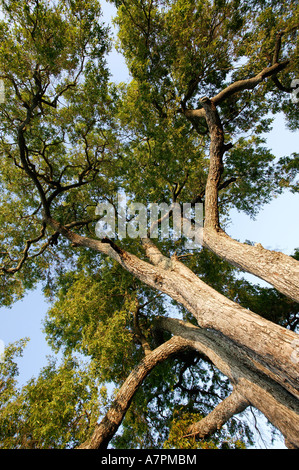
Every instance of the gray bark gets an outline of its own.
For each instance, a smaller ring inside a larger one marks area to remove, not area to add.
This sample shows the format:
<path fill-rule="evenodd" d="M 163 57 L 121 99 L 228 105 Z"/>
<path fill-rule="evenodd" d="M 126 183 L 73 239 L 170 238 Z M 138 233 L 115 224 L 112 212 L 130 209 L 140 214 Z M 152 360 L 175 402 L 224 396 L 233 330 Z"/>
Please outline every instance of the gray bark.
<path fill-rule="evenodd" d="M 190 433 L 185 437 L 197 436 L 202 439 L 203 439 L 211 435 L 218 430 L 221 429 L 224 424 L 226 424 L 229 419 L 245 410 L 250 404 L 237 390 L 236 387 L 229 396 L 216 406 L 214 410 L 201 420 L 199 422 L 195 423 L 189 427 L 188 432 Z"/>
<path fill-rule="evenodd" d="M 200 327 L 215 330 L 221 333 L 236 344 L 241 345 L 248 355 L 259 364 L 260 368 L 265 371 L 291 393 L 295 396 L 299 397 L 299 361 L 294 361 L 294 352 L 298 342 L 298 335 L 261 317 L 230 300 L 203 282 L 188 268 L 175 257 L 169 258 L 163 256 L 150 239 L 142 240 L 148 257 L 151 263 L 146 262 L 135 256 L 118 248 L 112 242 L 106 243 L 80 236 L 53 222 L 55 230 L 60 231 L 76 245 L 88 247 L 103 252 L 119 262 L 122 267 L 144 283 L 168 295 L 188 309 L 195 317 Z"/>
<path fill-rule="evenodd" d="M 261 411 L 272 424 L 284 435 L 286 442 L 289 447 L 299 448 L 299 401 L 283 387 L 273 379 L 269 377 L 267 373 L 262 372 L 256 361 L 250 359 L 238 345 L 217 332 L 212 330 L 205 330 L 175 319 L 163 318 L 159 320 L 160 327 L 189 341 L 192 346 L 211 360 L 216 367 L 225 375 L 228 377 L 232 385 L 236 390 L 238 394 L 242 397 L 239 401 L 241 407 L 246 405 L 246 402 Z M 212 416 L 212 424 L 216 418 Z M 230 417 L 229 410 L 226 415 Z M 222 416 L 222 425 L 224 420 L 224 416 Z"/>

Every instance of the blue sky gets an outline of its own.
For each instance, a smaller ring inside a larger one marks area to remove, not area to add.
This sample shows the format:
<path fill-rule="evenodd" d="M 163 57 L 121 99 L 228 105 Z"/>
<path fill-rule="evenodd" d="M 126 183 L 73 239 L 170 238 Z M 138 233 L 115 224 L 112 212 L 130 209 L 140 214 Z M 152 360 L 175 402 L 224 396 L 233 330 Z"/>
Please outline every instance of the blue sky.
<path fill-rule="evenodd" d="M 255 220 L 251 219 L 243 213 L 239 213 L 235 210 L 231 213 L 232 223 L 227 231 L 233 237 L 243 241 L 248 240 L 261 243 L 265 248 L 284 252 L 286 254 L 292 254 L 295 248 L 299 248 L 299 194 L 294 194 L 288 191 L 274 199 L 260 211 Z M 267 136 L 267 145 L 276 157 L 283 157 L 299 151 L 299 132 L 291 132 L 287 130 L 283 116 L 279 115 L 275 120 L 272 131 Z"/>
<path fill-rule="evenodd" d="M 231 224 L 227 230 L 231 236 L 241 241 L 249 240 L 260 243 L 266 248 L 282 251 L 287 254 L 292 254 L 294 249 L 299 246 L 299 194 L 286 193 L 273 201 L 260 212 L 254 221 L 244 214 L 232 210 L 231 217 Z M 25 350 L 23 358 L 19 361 L 20 369 L 20 382 L 23 383 L 32 377 L 37 375 L 41 367 L 46 364 L 46 355 L 53 353 L 48 347 L 42 332 L 42 321 L 48 308 L 40 291 L 36 290 L 26 296 L 23 300 L 18 302 L 10 309 L 0 308 L 0 340 L 7 344 L 25 337 L 30 337 L 31 339 Z M 298 151 L 299 133 L 290 133 L 286 128 L 283 119 L 280 115 L 275 121 L 273 130 L 267 137 L 268 145 L 276 156 L 284 156 Z M 123 59 L 113 52 L 110 57 L 110 65 L 112 73 L 119 80 L 125 79 L 126 75 L 121 76 L 121 71 L 125 69 Z M 113 10 L 110 5 L 106 5 L 104 12 L 107 17 Z"/>

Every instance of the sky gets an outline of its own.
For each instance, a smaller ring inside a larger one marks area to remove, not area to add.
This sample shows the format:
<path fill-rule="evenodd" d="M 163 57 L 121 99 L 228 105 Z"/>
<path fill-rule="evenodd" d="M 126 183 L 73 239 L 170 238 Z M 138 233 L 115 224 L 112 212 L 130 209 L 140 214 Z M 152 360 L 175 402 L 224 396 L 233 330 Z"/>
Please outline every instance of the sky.
<path fill-rule="evenodd" d="M 246 215 L 237 211 L 231 211 L 231 223 L 227 229 L 229 235 L 243 242 L 247 240 L 261 243 L 265 248 L 282 251 L 286 254 L 292 254 L 295 248 L 299 247 L 299 194 L 284 193 L 262 209 L 254 221 Z M 23 300 L 15 303 L 12 308 L 0 308 L 0 349 L 1 341 L 6 345 L 25 337 L 31 338 L 24 352 L 24 356 L 18 362 L 20 370 L 19 382 L 24 383 L 33 376 L 37 376 L 42 366 L 46 365 L 46 356 L 53 354 L 46 341 L 42 331 L 42 322 L 49 307 L 42 296 L 42 292 L 38 289 L 28 294 Z M 291 133 L 286 128 L 283 118 L 279 116 L 276 120 L 272 131 L 267 137 L 268 146 L 277 157 L 288 155 L 294 152 L 298 152 L 299 132 Z M 123 58 L 113 51 L 109 58 L 110 69 L 116 81 L 125 81 L 127 77 Z M 104 17 L 109 18 L 113 13 L 114 9 L 104 1 Z M 282 441 L 278 441 L 274 446 L 284 448 Z M 257 280 L 254 276 L 248 275 L 249 279 Z M 260 447 L 264 447 L 263 441 Z"/>
<path fill-rule="evenodd" d="M 276 198 L 269 204 L 264 207 L 254 221 L 245 215 L 234 210 L 231 215 L 232 219 L 232 224 L 228 231 L 231 236 L 243 241 L 248 240 L 261 243 L 264 248 L 281 251 L 288 255 L 292 254 L 295 248 L 299 248 L 299 194 L 294 194 L 289 191 Z M 280 115 L 275 120 L 272 131 L 267 136 L 267 145 L 276 157 L 283 157 L 299 151 L 299 132 L 290 132 L 286 127 L 284 117 Z"/>

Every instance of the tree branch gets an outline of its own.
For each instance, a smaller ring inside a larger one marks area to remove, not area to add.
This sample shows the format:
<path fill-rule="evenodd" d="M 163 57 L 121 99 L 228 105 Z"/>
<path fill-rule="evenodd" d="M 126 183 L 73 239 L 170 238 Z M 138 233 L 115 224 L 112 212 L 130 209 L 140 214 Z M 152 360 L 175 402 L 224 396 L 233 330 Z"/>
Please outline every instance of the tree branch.
<path fill-rule="evenodd" d="M 136 310 L 135 310 L 133 315 L 134 323 L 134 335 L 139 343 L 140 343 L 144 352 L 145 356 L 151 353 L 152 351 L 150 345 L 146 339 L 146 338 L 142 332 L 139 322 L 139 313 L 142 307 L 143 306 L 140 306 L 137 299 L 136 300 Z"/>
<path fill-rule="evenodd" d="M 110 240 L 99 240 L 83 237 L 71 231 L 51 218 L 45 219 L 54 230 L 60 233 L 72 242 L 73 246 L 83 246 L 97 251 L 109 256 L 120 264 L 125 270 L 145 284 L 169 296 L 189 310 L 197 320 L 199 325 L 205 328 L 212 328 L 242 344 L 249 355 L 262 362 L 271 377 L 277 377 L 277 382 L 283 383 L 285 388 L 297 396 L 299 388 L 297 372 L 298 366 L 294 365 L 291 357 L 293 350 L 292 343 L 297 337 L 296 333 L 292 332 L 261 317 L 235 303 L 206 284 L 186 266 L 177 260 L 175 256 L 171 258 L 163 257 L 157 248 L 153 248 L 149 240 L 149 248 L 155 250 L 151 256 L 158 257 L 156 265 L 145 261 L 119 247 Z M 260 326 L 258 330 L 259 337 L 253 339 L 252 335 L 256 334 L 256 321 Z M 268 335 L 271 330 L 271 337 Z"/>
<path fill-rule="evenodd" d="M 185 438 L 198 436 L 200 439 L 204 439 L 222 428 L 222 427 L 229 419 L 245 410 L 250 404 L 238 391 L 237 387 L 235 387 L 230 395 L 214 408 L 214 410 L 201 420 L 198 422 L 191 425 L 188 430 L 188 434 L 184 436 Z"/>
<path fill-rule="evenodd" d="M 281 63 L 276 63 L 270 66 L 265 68 L 255 76 L 251 78 L 237 81 L 230 85 L 209 100 L 215 105 L 218 105 L 228 98 L 237 93 L 244 90 L 249 90 L 253 89 L 258 85 L 264 80 L 269 77 L 275 76 L 278 73 L 283 70 L 288 66 L 289 62 L 288 60 Z M 199 109 L 191 110 L 192 109 L 182 110 L 183 114 L 188 118 L 201 118 L 205 117 L 205 111 L 204 107 Z"/>
<path fill-rule="evenodd" d="M 298 399 L 292 395 L 273 379 L 263 372 L 263 369 L 259 369 L 256 361 L 250 359 L 245 351 L 228 338 L 212 329 L 203 329 L 178 319 L 159 317 L 157 321 L 157 327 L 166 330 L 177 337 L 181 337 L 190 342 L 190 348 L 194 348 L 209 359 L 219 371 L 227 377 L 238 394 L 234 394 L 228 401 L 232 409 L 238 410 L 238 402 L 241 407 L 251 405 L 261 411 L 273 425 L 281 431 L 290 445 L 299 448 L 299 439 L 297 425 L 299 417 L 299 410 Z M 220 407 L 205 423 L 211 426 L 220 408 L 220 413 L 216 421 L 220 424 L 221 416 L 225 418 L 224 401 Z"/>
<path fill-rule="evenodd" d="M 101 422 L 97 425 L 93 434 L 90 439 L 78 447 L 80 449 L 105 449 L 116 432 L 120 425 L 127 411 L 136 392 L 144 380 L 154 367 L 167 359 L 173 355 L 190 348 L 189 342 L 179 337 L 174 337 L 146 355 L 144 359 L 139 364 L 130 374 L 118 392 L 115 399 Z"/>
<path fill-rule="evenodd" d="M 214 102 L 205 97 L 201 101 L 203 108 L 205 111 L 206 119 L 209 129 L 211 142 L 210 143 L 210 163 L 208 177 L 205 190 L 205 227 L 212 227 L 219 230 L 218 196 L 218 190 L 223 170 L 223 155 L 226 149 L 224 142 L 224 133 L 220 118 Z"/>
<path fill-rule="evenodd" d="M 40 234 L 35 238 L 26 241 L 25 247 L 23 251 L 23 255 L 18 264 L 15 268 L 9 268 L 1 267 L 0 269 L 4 272 L 8 274 L 14 274 L 20 270 L 25 262 L 29 257 L 28 253 L 31 245 L 41 240 L 44 236 L 46 228 L 46 224 L 43 222 Z M 42 251 L 39 252 L 39 253 L 31 257 L 32 258 L 38 256 Z"/>

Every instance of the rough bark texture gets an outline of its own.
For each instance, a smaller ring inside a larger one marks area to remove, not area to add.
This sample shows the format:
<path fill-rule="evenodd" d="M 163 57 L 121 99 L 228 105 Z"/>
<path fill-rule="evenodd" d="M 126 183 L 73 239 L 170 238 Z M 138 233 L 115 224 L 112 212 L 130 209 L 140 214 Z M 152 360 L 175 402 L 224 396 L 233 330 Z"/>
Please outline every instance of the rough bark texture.
<path fill-rule="evenodd" d="M 234 94 L 239 92 L 243 90 L 248 90 L 253 89 L 257 86 L 268 77 L 276 76 L 280 71 L 286 68 L 290 61 L 287 60 L 281 63 L 276 63 L 269 67 L 265 68 L 255 76 L 249 79 L 239 80 L 233 83 L 220 92 L 211 99 L 212 103 L 216 105 L 221 103 L 228 98 Z M 193 110 L 193 109 L 182 110 L 187 118 L 205 118 L 205 110 L 202 108 Z"/>
<path fill-rule="evenodd" d="M 174 319 L 164 318 L 159 320 L 160 326 L 175 335 L 179 335 L 185 339 L 190 341 L 190 347 L 192 346 L 206 356 L 224 375 L 228 377 L 232 385 L 242 397 L 243 400 L 261 411 L 273 425 L 279 429 L 284 436 L 287 444 L 290 447 L 299 448 L 299 401 L 282 386 L 267 374 L 262 372 L 256 361 L 251 360 L 243 349 L 217 332 L 198 328 L 191 324 Z M 212 422 L 211 416 L 209 421 Z"/>
<path fill-rule="evenodd" d="M 42 105 L 43 90 L 40 83 L 31 105 L 27 109 L 26 118 L 18 128 L 17 138 L 22 166 L 38 190 L 44 214 L 42 237 L 46 224 L 71 241 L 73 246 L 83 246 L 100 252 L 114 259 L 125 269 L 144 283 L 168 295 L 188 309 L 195 317 L 201 329 L 165 319 L 161 325 L 175 336 L 168 342 L 147 355 L 128 377 L 107 414 L 97 427 L 90 441 L 79 447 L 84 448 L 105 448 L 118 428 L 131 402 L 133 395 L 153 367 L 174 353 L 187 347 L 195 348 L 208 357 L 230 380 L 238 394 L 234 393 L 208 417 L 200 426 L 210 430 L 224 422 L 232 413 L 249 403 L 261 410 L 272 423 L 285 435 L 289 446 L 299 447 L 298 416 L 298 362 L 292 360 L 294 350 L 298 340 L 298 335 L 266 320 L 234 303 L 208 286 L 174 257 L 170 259 L 163 256 L 147 239 L 143 242 L 150 262 L 146 262 L 123 250 L 109 240 L 98 241 L 80 236 L 51 218 L 51 202 L 62 192 L 86 184 L 82 180 L 68 186 L 58 188 L 49 196 L 40 181 L 40 177 L 29 160 L 25 137 L 26 127 L 34 117 L 35 110 Z M 263 279 L 288 296 L 299 302 L 299 263 L 284 255 L 270 252 L 259 246 L 253 247 L 235 242 L 219 228 L 218 203 L 218 193 L 221 183 L 223 154 L 227 148 L 224 142 L 224 135 L 216 106 L 234 94 L 246 89 L 252 90 L 268 77 L 274 77 L 289 64 L 288 60 L 277 64 L 280 45 L 277 41 L 272 66 L 265 68 L 254 77 L 231 84 L 211 99 L 205 98 L 201 100 L 202 108 L 197 110 L 181 109 L 188 119 L 206 119 L 211 137 L 210 152 L 210 168 L 205 193 L 205 208 L 206 216 L 203 242 L 205 246 L 234 265 Z"/>
<path fill-rule="evenodd" d="M 282 253 L 264 249 L 260 243 L 254 246 L 243 244 L 229 237 L 224 231 L 211 228 L 205 228 L 203 232 L 203 245 L 228 262 L 237 267 L 256 276 L 270 284 L 283 294 L 299 302 L 299 265 L 298 261 L 289 256 Z"/>
<path fill-rule="evenodd" d="M 255 362 L 249 359 L 247 355 L 240 347 L 217 332 L 199 328 L 193 325 L 176 319 L 166 318 L 160 318 L 157 322 L 157 327 L 168 331 L 174 335 L 170 340 L 146 355 L 139 365 L 134 369 L 123 384 L 109 410 L 98 426 L 89 440 L 81 445 L 78 449 L 102 449 L 106 448 L 119 427 L 130 405 L 134 395 L 148 374 L 157 364 L 186 349 L 195 349 L 206 357 L 225 375 L 229 378 L 234 389 L 231 395 L 221 403 L 204 419 L 190 427 L 189 433 L 204 438 L 221 428 L 232 416 L 243 411 L 247 406 L 251 405 L 260 410 L 268 418 L 270 422 L 280 430 L 285 437 L 287 446 L 291 448 L 299 448 L 299 405 L 298 400 L 272 379 L 262 372 Z"/>
<path fill-rule="evenodd" d="M 55 223 L 53 225 L 58 231 L 62 231 L 74 244 L 91 248 L 104 252 L 119 262 L 123 268 L 148 285 L 168 295 L 188 309 L 195 317 L 200 327 L 213 329 L 220 332 L 235 343 L 243 347 L 247 354 L 255 360 L 273 378 L 298 398 L 299 392 L 299 364 L 292 359 L 298 338 L 297 334 L 271 322 L 242 307 L 224 296 L 203 282 L 188 268 L 174 257 L 170 259 L 162 255 L 149 239 L 144 240 L 144 244 L 148 257 L 153 264 L 146 262 L 131 254 L 117 248 L 113 243 L 109 244 L 79 236 Z"/>
<path fill-rule="evenodd" d="M 84 246 L 108 255 L 134 276 L 149 286 L 166 294 L 189 310 L 193 314 L 201 328 L 177 326 L 168 322 L 162 325 L 174 335 L 183 337 L 189 344 L 207 356 L 223 374 L 229 378 L 236 391 L 200 425 L 208 430 L 224 422 L 231 414 L 249 403 L 260 410 L 284 435 L 289 447 L 299 447 L 298 427 L 299 365 L 294 359 L 294 351 L 298 343 L 298 335 L 267 320 L 231 301 L 204 283 L 175 257 L 169 258 L 162 255 L 149 239 L 142 240 L 149 262 L 144 261 L 123 250 L 108 239 L 99 241 L 81 237 L 52 219 L 45 203 L 45 222 L 71 241 L 74 246 Z M 185 116 L 191 119 L 206 118 L 211 139 L 210 148 L 210 167 L 205 192 L 205 224 L 203 232 L 203 245 L 234 265 L 261 278 L 292 299 L 299 301 L 299 263 L 290 257 L 266 250 L 259 245 L 254 247 L 237 242 L 222 231 L 219 224 L 218 196 L 223 168 L 222 157 L 228 146 L 224 142 L 224 133 L 216 106 L 230 96 L 245 89 L 253 89 L 266 78 L 275 76 L 289 64 L 285 62 L 275 63 L 250 79 L 237 81 L 211 99 L 205 98 L 201 99 L 202 108 L 198 110 L 183 110 Z M 132 372 L 123 386 L 114 404 L 96 430 L 90 442 L 84 445 L 88 448 L 105 447 L 120 423 L 136 390 L 149 371 L 159 359 L 154 358 L 155 351 L 147 355 L 140 365 Z M 159 352 L 161 360 L 165 359 L 163 347 Z"/>
<path fill-rule="evenodd" d="M 209 172 L 205 192 L 205 227 L 210 228 L 211 227 L 216 230 L 219 230 L 218 198 L 218 190 L 223 170 L 223 155 L 225 150 L 224 141 L 224 134 L 222 126 L 215 104 L 206 97 L 201 100 L 201 102 L 205 111 L 206 119 L 211 137 L 210 150 L 210 155 L 214 156 L 210 160 Z"/>

